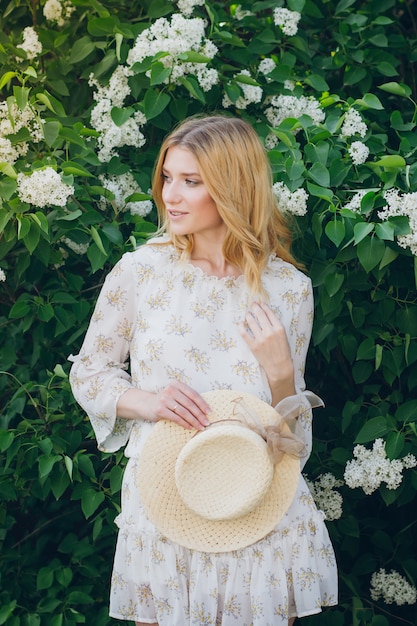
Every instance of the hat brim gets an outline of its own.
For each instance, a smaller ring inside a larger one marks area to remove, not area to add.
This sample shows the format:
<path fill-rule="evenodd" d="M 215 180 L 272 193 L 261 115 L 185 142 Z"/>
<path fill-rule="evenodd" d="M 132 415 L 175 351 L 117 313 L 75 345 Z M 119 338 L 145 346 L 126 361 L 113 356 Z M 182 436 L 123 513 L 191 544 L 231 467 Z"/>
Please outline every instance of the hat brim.
<path fill-rule="evenodd" d="M 169 539 L 181 545 L 194 550 L 206 552 L 223 552 L 236 550 L 252 544 L 266 536 L 278 524 L 293 501 L 297 489 L 300 476 L 300 460 L 286 453 L 275 467 L 269 489 L 264 497 L 251 512 L 231 520 L 208 520 L 198 515 L 188 508 L 179 495 L 175 480 L 175 466 L 177 458 L 185 444 L 193 437 L 196 431 L 186 429 L 171 421 L 161 420 L 154 427 L 147 440 L 140 457 L 137 470 L 138 484 L 143 507 L 148 517 L 160 532 Z M 278 420 L 275 409 L 255 396 L 245 393 L 225 390 L 202 393 L 212 410 L 209 416 L 210 421 L 218 421 L 225 418 L 225 404 L 229 405 L 240 397 L 248 407 L 260 417 L 264 425 L 272 424 Z"/>

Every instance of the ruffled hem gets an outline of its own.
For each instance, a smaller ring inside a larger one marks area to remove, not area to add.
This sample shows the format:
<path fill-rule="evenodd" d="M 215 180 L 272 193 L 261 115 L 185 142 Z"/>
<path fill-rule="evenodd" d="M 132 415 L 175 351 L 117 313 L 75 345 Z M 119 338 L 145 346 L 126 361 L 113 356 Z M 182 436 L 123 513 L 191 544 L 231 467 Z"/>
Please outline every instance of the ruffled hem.
<path fill-rule="evenodd" d="M 264 539 L 248 547 L 231 552 L 217 553 L 204 553 L 186 549 L 170 541 L 156 532 L 138 531 L 134 523 L 121 515 L 115 520 L 120 529 L 112 579 L 110 615 L 118 619 L 135 620 L 147 623 L 158 622 L 159 626 L 237 626 L 287 626 L 290 617 L 311 615 L 320 612 L 322 607 L 337 605 L 337 575 L 334 554 L 321 512 L 317 512 L 293 526 L 280 525 Z"/>

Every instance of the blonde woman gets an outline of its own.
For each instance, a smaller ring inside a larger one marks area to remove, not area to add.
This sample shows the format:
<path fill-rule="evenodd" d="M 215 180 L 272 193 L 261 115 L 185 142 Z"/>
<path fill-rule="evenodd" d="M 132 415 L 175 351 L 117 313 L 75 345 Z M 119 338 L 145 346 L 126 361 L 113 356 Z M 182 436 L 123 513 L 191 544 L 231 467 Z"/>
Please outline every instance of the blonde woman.
<path fill-rule="evenodd" d="M 187 119 L 164 140 L 155 168 L 153 193 L 162 224 L 159 235 L 132 253 L 125 254 L 106 279 L 79 355 L 72 358 L 71 381 L 74 395 L 91 420 L 101 450 L 112 452 L 124 447 L 128 460 L 122 488 L 122 511 L 115 521 L 119 529 L 111 587 L 110 614 L 114 618 L 161 626 L 214 625 L 292 626 L 295 618 L 310 615 L 337 602 L 337 578 L 334 554 L 321 513 L 317 510 L 301 474 L 293 502 L 270 534 L 236 550 L 215 553 L 191 550 L 162 535 L 142 508 L 136 467 L 149 434 L 160 419 L 172 421 L 186 429 L 205 430 L 211 408 L 201 394 L 209 390 L 226 389 L 249 393 L 274 406 L 283 399 L 305 392 L 304 365 L 312 328 L 313 304 L 310 280 L 300 270 L 290 252 L 290 232 L 273 196 L 271 172 L 263 146 L 253 128 L 241 119 L 219 115 Z M 309 450 L 311 442 L 311 411 L 300 418 Z"/>

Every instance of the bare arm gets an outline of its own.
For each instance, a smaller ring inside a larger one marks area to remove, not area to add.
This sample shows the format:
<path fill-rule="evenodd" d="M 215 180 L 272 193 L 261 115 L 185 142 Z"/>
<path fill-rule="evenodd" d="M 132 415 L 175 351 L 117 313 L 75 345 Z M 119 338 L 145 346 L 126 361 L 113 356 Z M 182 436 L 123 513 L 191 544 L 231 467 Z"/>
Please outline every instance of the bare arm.
<path fill-rule="evenodd" d="M 163 419 L 170 420 L 188 429 L 194 428 L 200 430 L 207 426 L 210 421 L 206 418 L 211 409 L 204 398 L 187 385 L 179 381 L 174 381 L 158 393 L 147 392 L 136 388 L 131 388 L 121 395 L 117 403 L 117 416 L 126 419 L 146 419 L 154 422 Z"/>
<path fill-rule="evenodd" d="M 286 333 L 284 326 L 269 306 L 263 303 L 254 302 L 246 314 L 245 320 L 240 325 L 241 335 L 264 370 L 270 386 L 272 397 L 272 405 L 274 406 L 281 400 L 296 393 L 294 377 L 294 366 Z"/>

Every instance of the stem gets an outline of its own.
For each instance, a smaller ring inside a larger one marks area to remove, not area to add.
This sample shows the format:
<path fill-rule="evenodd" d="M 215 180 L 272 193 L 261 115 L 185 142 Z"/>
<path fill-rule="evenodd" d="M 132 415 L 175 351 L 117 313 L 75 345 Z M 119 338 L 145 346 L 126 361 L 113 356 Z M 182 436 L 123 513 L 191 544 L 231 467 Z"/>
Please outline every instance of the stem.
<path fill-rule="evenodd" d="M 0 371 L 0 374 L 3 374 L 9 376 L 17 383 L 19 387 L 23 389 L 29 398 L 32 405 L 39 418 L 47 425 L 46 419 L 35 400 L 31 394 L 25 386 L 18 378 L 9 372 L 5 371 Z"/>

